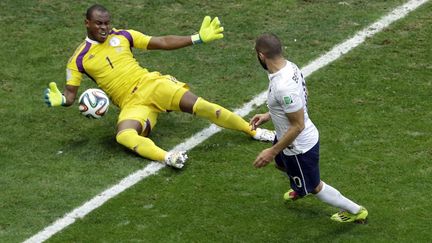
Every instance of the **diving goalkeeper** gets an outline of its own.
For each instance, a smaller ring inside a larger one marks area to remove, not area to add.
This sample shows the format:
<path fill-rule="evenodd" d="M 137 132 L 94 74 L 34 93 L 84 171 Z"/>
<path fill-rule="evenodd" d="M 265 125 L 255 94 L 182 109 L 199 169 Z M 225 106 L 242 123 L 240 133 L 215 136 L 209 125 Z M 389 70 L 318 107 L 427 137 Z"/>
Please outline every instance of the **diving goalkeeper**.
<path fill-rule="evenodd" d="M 146 35 L 137 31 L 111 28 L 110 14 L 106 8 L 100 5 L 94 5 L 87 9 L 85 23 L 87 34 L 85 41 L 79 46 L 67 64 L 65 88 L 63 94 L 58 90 L 56 83 L 51 82 L 45 92 L 45 102 L 50 106 L 69 106 L 73 104 L 84 74 L 96 82 L 98 86 L 108 94 L 112 102 L 120 108 L 120 112 L 117 123 L 116 141 L 140 155 L 151 160 L 159 161 L 175 168 L 182 168 L 187 159 L 186 151 L 174 151 L 168 152 L 156 145 L 148 136 L 156 124 L 159 113 L 169 111 L 181 111 L 205 118 L 217 125 L 226 128 L 241 131 L 249 135 L 256 140 L 267 141 L 273 141 L 274 133 L 265 129 L 252 130 L 250 125 L 243 118 L 220 106 L 195 95 L 191 92 L 186 84 L 169 75 L 163 75 L 158 72 L 151 72 L 141 66 L 133 56 L 131 49 L 136 48 L 146 50 L 169 50 L 181 48 L 195 44 L 206 43 L 223 38 L 223 30 L 217 17 L 211 19 L 208 15 L 204 18 L 199 33 L 191 36 L 182 36 L 170 35 L 157 37 Z"/>

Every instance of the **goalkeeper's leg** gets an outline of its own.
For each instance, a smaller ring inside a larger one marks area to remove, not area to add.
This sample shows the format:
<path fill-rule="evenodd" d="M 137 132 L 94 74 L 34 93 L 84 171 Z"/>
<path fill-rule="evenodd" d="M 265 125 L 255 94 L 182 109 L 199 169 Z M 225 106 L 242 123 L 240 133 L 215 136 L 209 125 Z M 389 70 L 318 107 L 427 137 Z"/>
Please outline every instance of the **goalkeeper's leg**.
<path fill-rule="evenodd" d="M 138 132 L 134 129 L 125 129 L 118 132 L 116 136 L 117 142 L 128 148 L 132 150 L 141 156 L 148 159 L 156 161 L 164 161 L 167 152 L 155 145 L 155 143 L 149 138 L 138 135 Z"/>
<path fill-rule="evenodd" d="M 219 105 L 209 102 L 202 98 L 197 96 L 189 91 L 185 92 L 186 93 L 179 92 L 174 96 L 173 103 L 174 107 L 177 103 L 181 110 L 182 111 L 191 113 L 197 116 L 205 118 L 217 125 L 226 128 L 241 131 L 253 137 L 256 135 L 256 131 L 251 129 L 251 127 L 243 118 Z"/>
<path fill-rule="evenodd" d="M 204 99 L 199 97 L 193 107 L 193 114 L 207 119 L 219 126 L 230 129 L 241 131 L 253 137 L 256 133 L 256 131 L 251 129 L 249 125 L 243 118 L 236 114 L 217 104 L 209 102 Z"/>
<path fill-rule="evenodd" d="M 186 151 L 172 151 L 168 152 L 156 146 L 152 140 L 146 137 L 139 135 L 137 130 L 133 128 L 127 128 L 122 130 L 118 131 L 116 138 L 117 142 L 128 148 L 132 150 L 141 156 L 150 160 L 163 162 L 170 166 L 174 167 L 179 169 L 183 167 L 187 159 Z"/>

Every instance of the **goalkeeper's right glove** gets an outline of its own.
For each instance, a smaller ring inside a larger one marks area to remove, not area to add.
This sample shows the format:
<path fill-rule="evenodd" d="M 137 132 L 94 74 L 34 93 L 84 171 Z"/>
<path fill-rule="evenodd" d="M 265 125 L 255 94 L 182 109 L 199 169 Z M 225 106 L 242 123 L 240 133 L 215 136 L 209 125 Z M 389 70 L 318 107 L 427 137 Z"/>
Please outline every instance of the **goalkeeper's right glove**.
<path fill-rule="evenodd" d="M 66 99 L 64 95 L 59 91 L 55 82 L 50 82 L 49 84 L 49 88 L 46 88 L 44 94 L 44 98 L 45 102 L 49 107 L 54 106 L 60 106 L 60 105 L 64 106 L 66 101 Z"/>
<path fill-rule="evenodd" d="M 202 42 L 206 43 L 215 40 L 223 38 L 223 33 L 224 29 L 220 24 L 218 17 L 215 17 L 212 21 L 210 16 L 205 16 L 198 34 L 192 35 L 192 43 L 195 44 L 202 43 Z"/>

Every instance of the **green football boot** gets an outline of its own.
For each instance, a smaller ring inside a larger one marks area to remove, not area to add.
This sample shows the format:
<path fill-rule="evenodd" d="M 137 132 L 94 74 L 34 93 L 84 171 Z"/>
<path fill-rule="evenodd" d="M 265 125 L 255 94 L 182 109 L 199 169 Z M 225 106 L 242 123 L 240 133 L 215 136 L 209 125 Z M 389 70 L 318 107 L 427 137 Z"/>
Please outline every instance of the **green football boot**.
<path fill-rule="evenodd" d="M 300 197 L 297 192 L 296 192 L 292 189 L 291 189 L 287 191 L 283 196 L 284 201 L 288 202 L 289 201 L 294 201 L 300 198 Z"/>
<path fill-rule="evenodd" d="M 356 214 L 353 214 L 346 211 L 341 211 L 331 216 L 331 219 L 335 221 L 344 223 L 349 222 L 353 222 L 362 224 L 366 223 L 366 219 L 368 215 L 368 212 L 366 208 L 362 207 L 361 207 L 360 211 Z"/>

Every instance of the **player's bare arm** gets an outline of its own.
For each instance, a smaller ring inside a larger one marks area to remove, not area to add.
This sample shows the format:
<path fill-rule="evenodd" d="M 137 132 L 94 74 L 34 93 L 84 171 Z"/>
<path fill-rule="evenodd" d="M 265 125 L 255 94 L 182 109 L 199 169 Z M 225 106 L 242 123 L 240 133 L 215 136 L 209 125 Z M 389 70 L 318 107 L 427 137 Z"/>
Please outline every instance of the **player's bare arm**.
<path fill-rule="evenodd" d="M 301 109 L 295 112 L 285 114 L 286 115 L 291 125 L 287 131 L 284 135 L 276 144 L 271 147 L 264 150 L 259 154 L 254 162 L 254 165 L 257 169 L 265 166 L 271 162 L 279 152 L 291 145 L 295 139 L 303 130 L 305 126 L 304 123 L 304 111 L 305 110 Z"/>
<path fill-rule="evenodd" d="M 167 50 L 171 50 L 185 47 L 193 44 L 206 43 L 215 40 L 223 38 L 223 34 L 224 28 L 222 27 L 218 17 L 211 19 L 211 16 L 206 16 L 203 20 L 200 28 L 199 33 L 191 36 L 183 36 L 171 35 L 156 37 L 152 37 L 146 49 L 153 50 L 158 49 Z"/>
<path fill-rule="evenodd" d="M 286 114 L 286 115 L 291 125 L 287 131 L 284 135 L 272 148 L 276 150 L 277 152 L 278 153 L 293 143 L 293 142 L 297 137 L 303 130 L 305 128 L 304 119 L 304 110 L 303 108 L 295 112 L 289 113 Z"/>
<path fill-rule="evenodd" d="M 269 112 L 266 113 L 262 114 L 257 114 L 252 117 L 249 123 L 250 126 L 251 124 L 252 130 L 256 130 L 261 124 L 265 123 L 271 119 Z"/>
<path fill-rule="evenodd" d="M 157 49 L 164 50 L 170 50 L 182 48 L 193 44 L 190 36 L 181 36 L 167 35 L 169 36 L 153 37 L 151 38 L 149 43 L 147 49 L 152 50 L 159 50 Z"/>
<path fill-rule="evenodd" d="M 79 86 L 66 85 L 64 91 L 63 95 L 66 97 L 64 106 L 69 106 L 73 104 L 75 100 L 78 90 Z"/>

